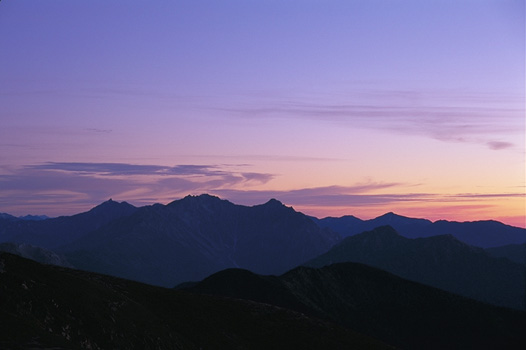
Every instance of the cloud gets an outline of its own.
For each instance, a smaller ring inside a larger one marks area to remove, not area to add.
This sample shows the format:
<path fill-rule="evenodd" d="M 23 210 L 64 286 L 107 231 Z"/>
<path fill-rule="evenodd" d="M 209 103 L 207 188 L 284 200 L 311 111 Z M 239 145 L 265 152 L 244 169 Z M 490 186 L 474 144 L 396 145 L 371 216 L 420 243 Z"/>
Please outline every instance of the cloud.
<path fill-rule="evenodd" d="M 216 189 L 263 184 L 274 178 L 273 174 L 244 171 L 236 170 L 240 167 L 224 165 L 197 165 L 189 164 L 170 166 L 115 163 L 61 162 L 48 162 L 42 164 L 30 165 L 12 171 L 8 174 L 0 175 L 0 211 L 9 212 L 10 208 L 20 208 L 25 206 L 26 211 L 32 208 L 51 215 L 64 214 L 65 205 L 75 204 L 71 209 L 88 203 L 92 206 L 110 198 L 129 201 L 141 205 L 168 201 L 192 193 L 201 193 Z"/>
<path fill-rule="evenodd" d="M 500 150 L 510 148 L 514 146 L 512 143 L 507 142 L 493 141 L 489 141 L 491 142 L 487 142 L 488 147 L 493 150 Z"/>
<path fill-rule="evenodd" d="M 56 171 L 70 172 L 79 174 L 90 175 L 97 174 L 107 176 L 129 176 L 133 175 L 162 176 L 227 176 L 232 175 L 232 171 L 222 170 L 219 166 L 213 165 L 178 165 L 174 166 L 148 165 L 144 165 L 121 163 L 92 163 L 70 162 L 47 162 L 47 163 L 29 166 L 28 169 Z M 258 174 L 260 179 L 270 179 L 273 175 L 265 174 Z"/>
<path fill-rule="evenodd" d="M 386 194 L 368 193 L 379 189 L 397 186 L 399 184 L 376 184 L 368 187 L 363 185 L 353 186 L 339 186 L 308 188 L 285 191 L 246 191 L 222 189 L 213 191 L 215 194 L 239 203 L 251 204 L 256 204 L 265 202 L 271 198 L 276 198 L 289 205 L 296 206 L 337 207 L 348 206 L 346 207 L 385 205 L 390 203 L 433 200 L 436 196 L 432 194 L 420 193 Z"/>
<path fill-rule="evenodd" d="M 452 92 L 440 92 L 429 93 L 393 90 L 393 91 L 354 92 L 349 94 L 345 103 L 340 103 L 336 100 L 332 103 L 309 101 L 298 99 L 264 101 L 261 107 L 257 102 L 247 107 L 233 107 L 225 106 L 218 108 L 243 118 L 311 119 L 326 123 L 333 123 L 348 127 L 373 129 L 413 135 L 423 135 L 445 142 L 468 142 L 485 144 L 495 150 L 512 148 L 515 144 L 505 141 L 491 141 L 495 136 L 508 137 L 524 131 L 524 107 L 518 98 L 507 96 L 500 97 L 472 94 L 463 94 Z"/>
<path fill-rule="evenodd" d="M 319 187 L 299 189 L 286 191 L 246 191 L 222 189 L 212 193 L 237 203 L 252 205 L 266 202 L 270 198 L 280 199 L 284 204 L 304 209 L 311 208 L 324 208 L 323 212 L 329 212 L 331 208 L 346 208 L 348 214 L 356 210 L 378 208 L 379 210 L 390 211 L 398 208 L 410 206 L 416 212 L 423 211 L 430 207 L 438 208 L 442 207 L 450 209 L 456 207 L 468 209 L 492 207 L 490 201 L 494 199 L 510 199 L 526 197 L 525 193 L 470 193 L 450 194 L 428 193 L 407 193 L 404 189 L 411 185 L 395 183 L 372 183 L 368 185 Z M 388 189 L 393 193 L 377 193 Z"/>
<path fill-rule="evenodd" d="M 417 191 L 419 184 L 371 181 L 350 186 L 330 186 L 281 190 L 257 190 L 257 185 L 271 180 L 275 175 L 245 171 L 248 165 L 194 165 L 190 164 L 171 166 L 116 163 L 64 163 L 50 162 L 17 169 L 6 175 L 0 175 L 0 211 L 17 215 L 34 214 L 45 214 L 50 216 L 69 215 L 85 211 L 107 199 L 124 200 L 138 206 L 160 203 L 167 203 L 190 194 L 210 193 L 238 204 L 251 205 L 264 203 L 273 197 L 304 212 L 321 217 L 350 214 L 359 216 L 374 217 L 391 210 L 401 214 L 432 218 L 458 218 L 458 212 L 462 213 L 464 221 L 469 211 L 472 219 L 477 219 L 496 203 L 504 200 L 520 200 L 526 197 L 523 191 L 515 193 L 459 193 L 455 194 L 421 193 Z"/>
<path fill-rule="evenodd" d="M 84 130 L 97 133 L 110 133 L 114 130 L 110 129 L 106 129 L 94 128 L 88 128 Z"/>

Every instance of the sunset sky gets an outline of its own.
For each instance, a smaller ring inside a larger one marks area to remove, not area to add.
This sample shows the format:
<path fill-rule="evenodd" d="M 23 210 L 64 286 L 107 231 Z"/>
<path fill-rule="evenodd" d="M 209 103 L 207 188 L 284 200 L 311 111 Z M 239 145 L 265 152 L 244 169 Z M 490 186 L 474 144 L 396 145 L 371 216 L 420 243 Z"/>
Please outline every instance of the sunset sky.
<path fill-rule="evenodd" d="M 366 220 L 390 211 L 406 216 L 463 221 L 493 219 L 517 226 L 526 227 L 525 206 L 525 2 L 513 0 L 362 0 L 333 1 L 311 0 L 132 1 L 114 0 L 5 0 L 0 2 L 0 211 L 15 215 L 38 214 L 53 216 L 80 213 L 110 198 L 138 205 L 169 202 L 190 194 L 210 193 L 238 204 L 261 204 L 273 197 L 307 214 L 323 217 L 350 214 Z"/>

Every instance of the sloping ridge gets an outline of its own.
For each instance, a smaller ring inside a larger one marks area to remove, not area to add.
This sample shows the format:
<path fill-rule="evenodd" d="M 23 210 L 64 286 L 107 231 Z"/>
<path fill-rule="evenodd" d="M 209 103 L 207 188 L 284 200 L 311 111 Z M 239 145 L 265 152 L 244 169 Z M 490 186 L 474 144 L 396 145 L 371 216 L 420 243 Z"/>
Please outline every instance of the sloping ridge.
<path fill-rule="evenodd" d="M 272 276 L 259 276 L 243 271 L 228 270 L 218 273 L 187 289 L 195 292 L 233 297 L 276 305 L 334 321 L 403 349 L 493 349 L 497 348 L 522 349 L 526 341 L 526 312 L 492 306 L 403 279 L 389 273 L 365 265 L 353 263 L 340 263 L 320 268 L 298 267 L 278 277 Z M 227 287 L 234 280 L 235 288 Z"/>
<path fill-rule="evenodd" d="M 346 238 L 325 253 L 307 262 L 306 266 L 319 267 L 341 262 L 358 262 L 379 268 L 411 280 L 492 304 L 520 309 L 524 307 L 523 303 L 525 286 L 524 277 L 524 268 L 520 265 L 504 259 L 499 259 L 492 257 L 482 249 L 470 246 L 460 241 L 451 235 L 444 235 L 425 238 L 410 239 L 400 236 L 391 226 L 383 226 L 367 232 Z"/>
<path fill-rule="evenodd" d="M 270 305 L 219 297 L 207 296 L 161 288 L 98 274 L 44 265 L 6 253 L 0 253 L 0 349 L 173 349 L 186 350 L 209 349 L 333 349 L 389 349 L 383 343 L 350 330 L 288 310 Z"/>

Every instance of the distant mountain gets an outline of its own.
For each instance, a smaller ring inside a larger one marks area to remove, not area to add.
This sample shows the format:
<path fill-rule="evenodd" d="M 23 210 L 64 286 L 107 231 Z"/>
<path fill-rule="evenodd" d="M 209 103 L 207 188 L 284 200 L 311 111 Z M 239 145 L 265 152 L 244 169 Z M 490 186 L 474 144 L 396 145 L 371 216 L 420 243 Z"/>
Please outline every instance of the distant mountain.
<path fill-rule="evenodd" d="M 526 243 L 522 244 L 515 244 L 498 247 L 490 248 L 485 249 L 491 256 L 501 258 L 506 258 L 517 263 L 522 264 L 526 264 Z"/>
<path fill-rule="evenodd" d="M 0 242 L 10 242 L 25 243 L 53 250 L 58 247 L 71 242 L 81 237 L 87 233 L 97 229 L 119 218 L 131 215 L 137 208 L 125 202 L 119 203 L 110 199 L 87 212 L 82 213 L 71 216 L 65 216 L 43 220 L 16 220 L 8 222 L 4 221 L 0 223 Z"/>
<path fill-rule="evenodd" d="M 1 251 L 13 254 L 45 264 L 55 265 L 59 266 L 68 267 L 73 267 L 67 260 L 66 258 L 44 248 L 37 247 L 24 243 L 15 243 L 10 242 L 6 243 L 0 243 L 0 251 Z"/>
<path fill-rule="evenodd" d="M 5 222 L 14 221 L 18 219 L 18 218 L 12 215 L 5 213 L 0 213 L 0 222 Z"/>
<path fill-rule="evenodd" d="M 409 239 L 401 236 L 390 226 L 383 226 L 364 233 L 348 237 L 325 253 L 305 264 L 307 266 L 319 267 L 341 262 L 359 262 L 385 270 L 405 278 L 478 300 L 498 305 L 519 309 L 523 308 L 525 286 L 522 266 L 507 260 L 494 258 L 482 249 L 470 246 L 458 240 L 451 235 L 434 236 L 426 238 Z"/>
<path fill-rule="evenodd" d="M 418 219 L 401 216 L 390 212 L 374 219 L 366 220 L 362 220 L 353 216 L 345 216 L 338 218 L 329 217 L 321 219 L 314 219 L 317 224 L 321 227 L 331 229 L 345 237 L 361 233 L 365 231 L 369 231 L 377 227 L 388 225 L 393 227 L 403 236 L 409 238 L 417 238 L 448 234 L 452 235 L 461 241 L 471 245 L 484 248 L 500 246 L 508 244 L 518 244 L 526 242 L 526 229 L 511 226 L 492 220 L 468 222 L 458 222 L 442 220 L 434 222 L 424 219 Z"/>
<path fill-rule="evenodd" d="M 24 216 L 19 216 L 18 218 L 22 220 L 36 221 L 45 220 L 49 219 L 49 217 L 45 215 L 26 215 Z"/>
<path fill-rule="evenodd" d="M 381 270 L 355 263 L 341 263 L 319 268 L 298 267 L 278 277 L 257 275 L 245 270 L 231 269 L 219 272 L 192 286 L 186 286 L 185 290 L 212 295 L 217 295 L 266 303 L 298 311 L 302 313 L 334 321 L 402 349 L 522 349 L 526 341 L 526 312 L 492 306 L 403 279 Z"/>
<path fill-rule="evenodd" d="M 140 208 L 133 214 L 112 222 L 59 249 L 76 267 L 157 285 L 172 287 L 181 282 L 201 279 L 217 271 L 231 267 L 240 267 L 264 274 L 282 273 L 326 251 L 340 239 L 338 234 L 318 227 L 311 219 L 274 199 L 264 204 L 250 207 L 237 205 L 210 195 L 189 196 L 166 205 L 157 204 Z"/>
<path fill-rule="evenodd" d="M 187 350 L 210 349 L 313 349 L 391 349 L 386 345 L 369 337 L 331 323 L 271 305 L 220 297 L 201 295 L 161 288 L 92 273 L 44 265 L 6 253 L 0 253 L 0 349 L 172 349 Z M 501 323 L 507 326 L 507 317 Z"/>

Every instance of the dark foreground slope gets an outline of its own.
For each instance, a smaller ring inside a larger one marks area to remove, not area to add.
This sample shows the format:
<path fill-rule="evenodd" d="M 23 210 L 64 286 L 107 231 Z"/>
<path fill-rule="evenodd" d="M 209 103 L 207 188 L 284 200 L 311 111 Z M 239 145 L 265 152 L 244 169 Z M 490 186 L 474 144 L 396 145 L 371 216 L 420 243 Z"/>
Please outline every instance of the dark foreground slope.
<path fill-rule="evenodd" d="M 370 231 L 346 238 L 327 252 L 308 262 L 306 266 L 319 267 L 341 262 L 358 262 L 382 269 L 408 279 L 481 301 L 522 310 L 525 290 L 524 267 L 519 264 L 503 259 L 492 257 L 483 249 L 470 246 L 449 235 L 436 236 L 425 238 L 409 239 L 399 235 L 391 226 L 383 226 Z"/>
<path fill-rule="evenodd" d="M 232 349 L 386 349 L 385 345 L 375 340 L 338 326 L 285 309 L 259 303 L 176 291 L 96 274 L 41 264 L 6 253 L 0 253 L 0 348 L 7 349 Z"/>
<path fill-rule="evenodd" d="M 364 265 L 352 263 L 343 263 L 319 268 L 299 267 L 280 276 L 260 276 L 244 270 L 234 269 L 222 271 L 194 285 L 186 288 L 195 292 L 226 296 L 262 302 L 288 308 L 333 321 L 403 349 L 523 349 L 526 342 L 526 312 L 492 306 L 403 279 L 383 271 Z"/>

